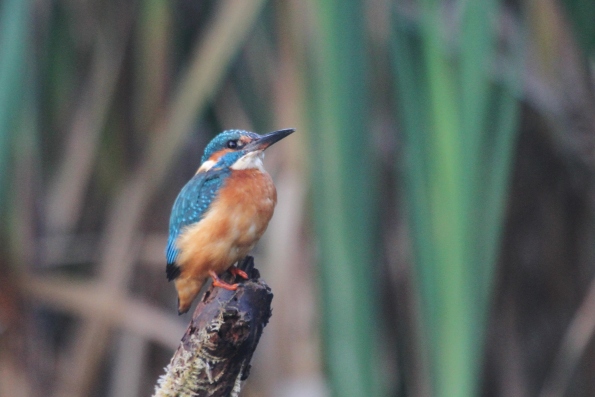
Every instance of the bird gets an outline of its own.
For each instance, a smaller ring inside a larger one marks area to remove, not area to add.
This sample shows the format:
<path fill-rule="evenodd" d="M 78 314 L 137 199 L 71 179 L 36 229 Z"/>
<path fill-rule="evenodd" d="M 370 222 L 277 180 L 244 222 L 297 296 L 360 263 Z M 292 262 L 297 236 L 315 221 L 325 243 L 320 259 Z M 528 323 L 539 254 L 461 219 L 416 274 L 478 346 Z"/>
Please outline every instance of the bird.
<path fill-rule="evenodd" d="M 296 130 L 290 127 L 263 135 L 243 130 L 226 130 L 214 137 L 205 148 L 199 169 L 180 191 L 173 205 L 169 223 L 169 239 L 165 250 L 167 279 L 174 282 L 178 297 L 178 314 L 186 313 L 210 276 L 213 280 L 213 286 L 235 291 L 239 284 L 229 284 L 220 279 L 220 275 L 229 269 L 232 274 L 247 279 L 247 274 L 233 265 L 249 253 L 264 233 L 273 214 L 277 199 L 276 189 L 272 179 L 263 166 L 264 150 Z"/>

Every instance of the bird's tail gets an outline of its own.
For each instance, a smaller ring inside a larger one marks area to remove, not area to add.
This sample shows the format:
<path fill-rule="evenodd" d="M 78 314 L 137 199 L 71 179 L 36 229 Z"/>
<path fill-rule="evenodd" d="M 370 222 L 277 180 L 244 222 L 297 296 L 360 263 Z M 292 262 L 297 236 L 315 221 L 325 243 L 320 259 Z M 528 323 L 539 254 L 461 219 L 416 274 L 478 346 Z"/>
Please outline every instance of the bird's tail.
<path fill-rule="evenodd" d="M 187 312 L 190 308 L 194 299 L 196 298 L 200 291 L 206 280 L 199 280 L 192 278 L 179 277 L 175 279 L 175 285 L 178 295 L 178 314 L 182 314 Z"/>

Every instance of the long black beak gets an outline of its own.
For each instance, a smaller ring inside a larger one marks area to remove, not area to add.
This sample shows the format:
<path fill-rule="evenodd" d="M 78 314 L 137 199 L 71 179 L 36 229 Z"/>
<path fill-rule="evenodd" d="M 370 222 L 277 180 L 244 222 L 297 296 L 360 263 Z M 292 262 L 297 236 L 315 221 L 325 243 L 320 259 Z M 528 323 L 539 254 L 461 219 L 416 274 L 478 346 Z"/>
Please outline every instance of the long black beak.
<path fill-rule="evenodd" d="M 295 129 L 291 128 L 289 129 L 285 129 L 272 132 L 262 136 L 259 138 L 249 143 L 244 147 L 244 151 L 248 152 L 260 150 L 264 150 L 273 144 L 286 137 L 295 131 Z"/>

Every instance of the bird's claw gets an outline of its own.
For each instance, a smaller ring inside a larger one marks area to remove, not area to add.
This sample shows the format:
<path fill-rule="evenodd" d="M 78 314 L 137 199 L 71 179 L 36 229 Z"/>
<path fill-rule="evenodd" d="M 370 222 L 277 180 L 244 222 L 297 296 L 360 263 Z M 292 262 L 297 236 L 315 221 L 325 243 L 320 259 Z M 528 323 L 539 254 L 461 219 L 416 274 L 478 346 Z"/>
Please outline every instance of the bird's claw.
<path fill-rule="evenodd" d="M 221 280 L 213 280 L 213 286 L 218 287 L 219 287 L 232 291 L 234 291 L 238 289 L 239 284 L 229 284 Z"/>
<path fill-rule="evenodd" d="M 220 279 L 217 274 L 213 271 L 208 272 L 213 280 L 213 286 L 218 287 L 219 287 L 232 291 L 234 291 L 238 289 L 239 284 L 230 284 Z"/>
<path fill-rule="evenodd" d="M 244 279 L 248 280 L 249 278 L 246 272 L 234 266 L 232 266 L 229 270 L 231 274 L 235 277 L 235 276 L 239 276 Z"/>

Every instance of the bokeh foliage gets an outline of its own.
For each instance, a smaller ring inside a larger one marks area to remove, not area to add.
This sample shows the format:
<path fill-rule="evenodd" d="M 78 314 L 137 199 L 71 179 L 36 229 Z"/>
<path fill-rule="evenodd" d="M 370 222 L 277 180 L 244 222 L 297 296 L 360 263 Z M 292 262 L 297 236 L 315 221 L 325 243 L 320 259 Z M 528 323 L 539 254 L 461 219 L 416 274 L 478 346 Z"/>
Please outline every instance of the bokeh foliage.
<path fill-rule="evenodd" d="M 369 127 L 369 103 L 367 87 L 367 66 L 365 50 L 364 2 L 327 1 L 316 5 L 317 38 L 312 47 L 311 103 L 309 107 L 311 113 L 310 149 L 315 162 L 312 172 L 314 185 L 314 216 L 320 241 L 321 296 L 324 316 L 325 358 L 334 395 L 380 395 L 378 383 L 378 363 L 374 360 L 378 331 L 378 323 L 376 305 L 378 294 L 373 285 L 376 273 L 374 264 L 377 260 L 374 241 L 375 187 L 374 160 L 370 145 L 370 135 L 365 132 Z"/>
<path fill-rule="evenodd" d="M 594 276 L 595 184 L 593 95 L 594 3 L 588 0 L 498 1 L 263 1 L 27 1 L 5 0 L 0 10 L 0 212 L 10 220 L 0 226 L 12 245 L 0 259 L 8 271 L 0 272 L 0 395 L 121 396 L 148 395 L 186 323 L 175 315 L 173 288 L 164 281 L 162 253 L 170 207 L 180 186 L 195 172 L 200 152 L 210 137 L 225 128 L 245 128 L 260 132 L 299 126 L 297 133 L 270 152 L 267 165 L 279 188 L 279 209 L 256 253 L 260 269 L 275 291 L 273 314 L 244 395 L 289 395 L 293 392 L 342 396 L 593 395 Z"/>
<path fill-rule="evenodd" d="M 460 20 L 454 40 L 447 42 L 447 22 L 441 14 L 440 2 L 429 2 L 421 4 L 419 19 L 411 20 L 395 6 L 393 48 L 399 107 L 409 155 L 401 160 L 406 171 L 406 191 L 423 305 L 423 311 L 430 353 L 435 396 L 475 396 L 487 311 L 489 306 L 501 233 L 510 166 L 518 122 L 518 103 L 514 95 L 516 81 L 509 75 L 505 81 L 497 81 L 494 72 L 498 49 L 496 42 L 499 1 L 467 2 L 460 11 Z M 512 58 L 510 62 L 520 66 L 523 60 Z"/>

